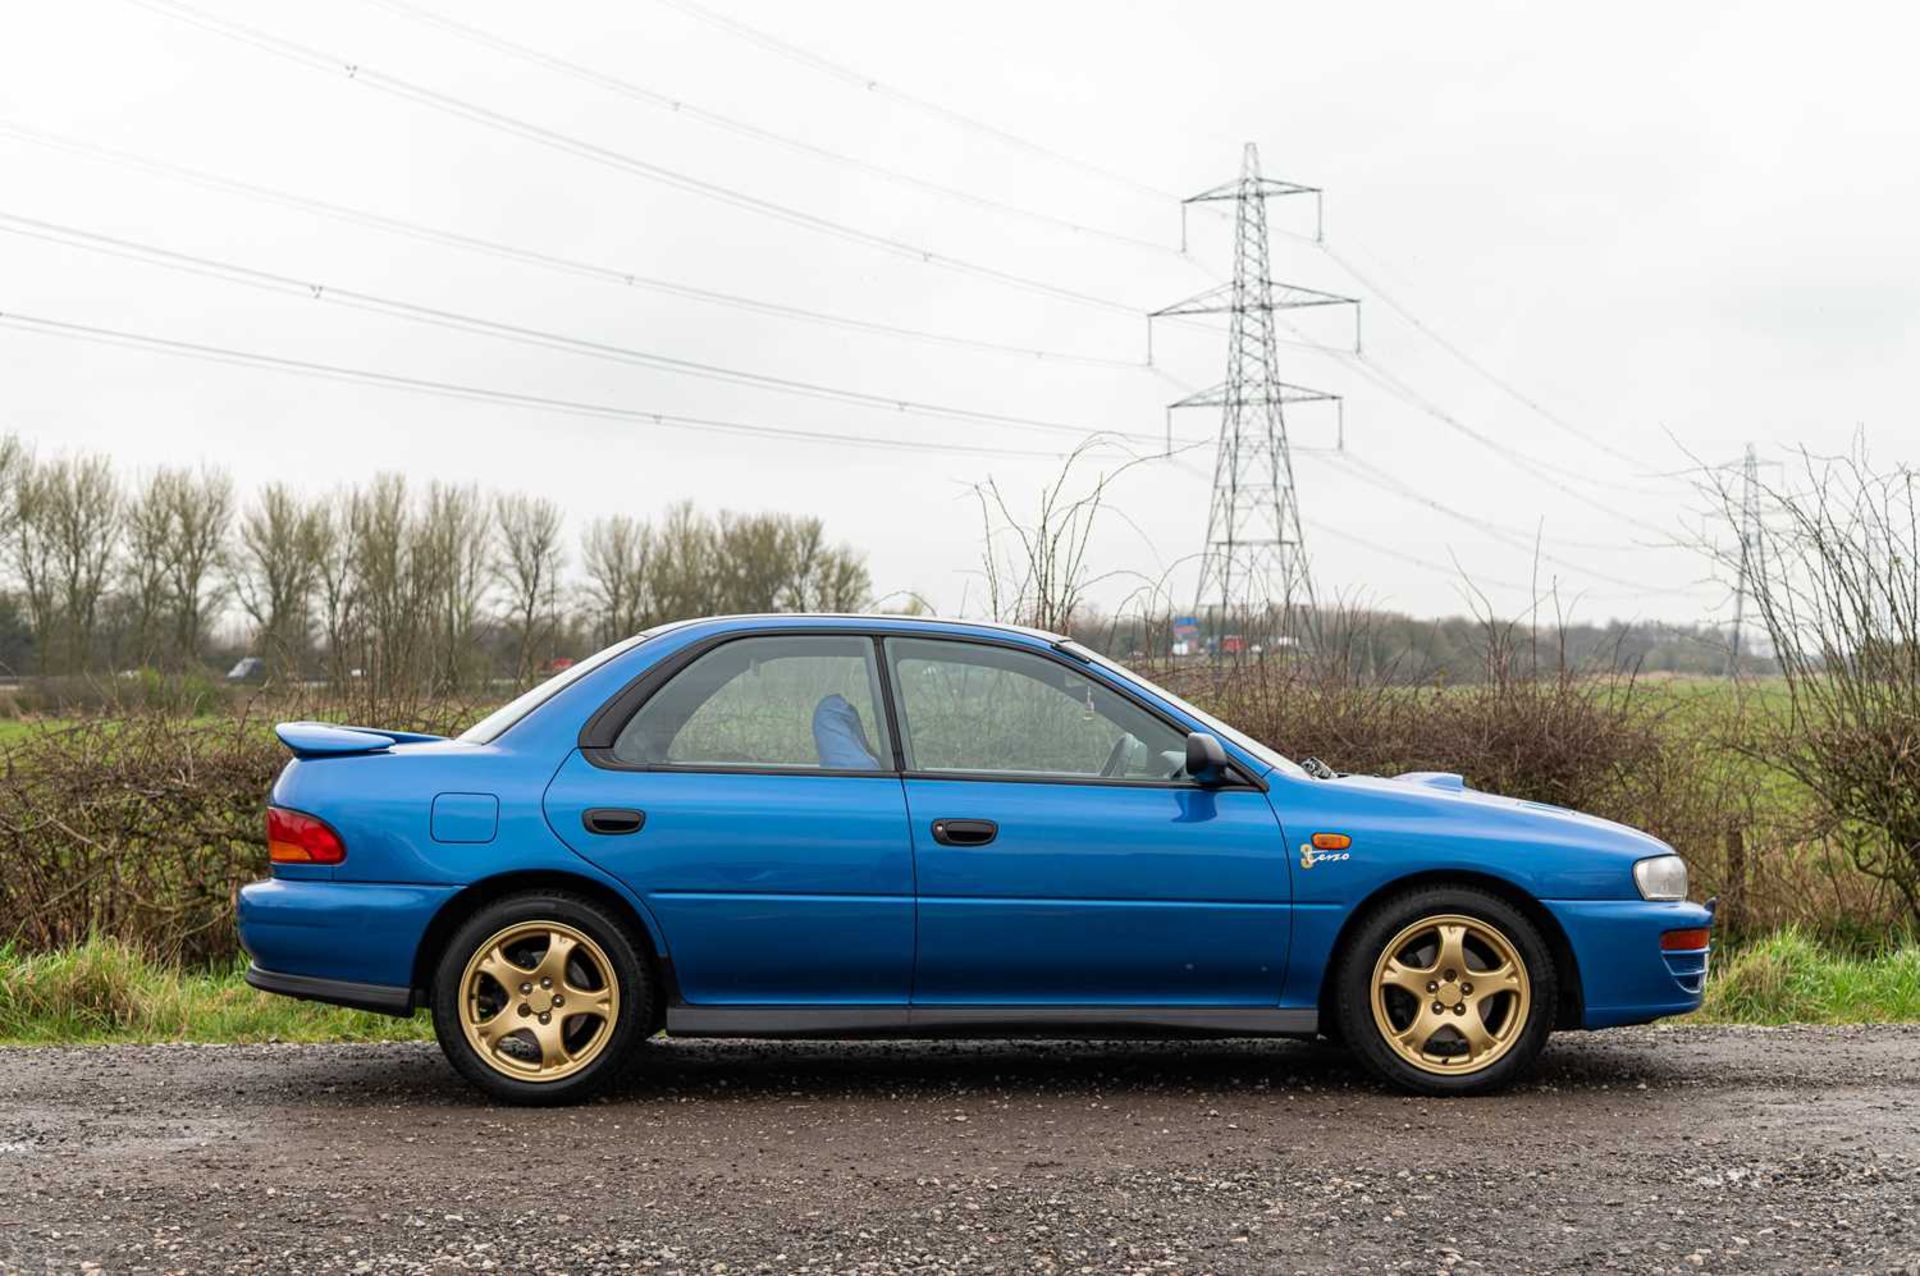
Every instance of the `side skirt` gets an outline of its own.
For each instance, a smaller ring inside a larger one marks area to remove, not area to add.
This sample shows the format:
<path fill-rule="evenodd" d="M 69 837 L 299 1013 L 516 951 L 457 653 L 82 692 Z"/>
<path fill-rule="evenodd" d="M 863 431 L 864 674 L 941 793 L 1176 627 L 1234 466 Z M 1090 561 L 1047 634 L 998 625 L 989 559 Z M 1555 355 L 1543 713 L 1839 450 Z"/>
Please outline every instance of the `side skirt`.
<path fill-rule="evenodd" d="M 987 1037 L 1080 1035 L 1143 1036 L 1176 1035 L 1219 1036 L 1313 1036 L 1318 1030 L 1318 1012 L 1310 1008 L 1150 1006 L 845 1006 L 700 1006 L 673 1003 L 667 1010 L 665 1029 L 671 1037 L 808 1037 L 973 1035 Z"/>

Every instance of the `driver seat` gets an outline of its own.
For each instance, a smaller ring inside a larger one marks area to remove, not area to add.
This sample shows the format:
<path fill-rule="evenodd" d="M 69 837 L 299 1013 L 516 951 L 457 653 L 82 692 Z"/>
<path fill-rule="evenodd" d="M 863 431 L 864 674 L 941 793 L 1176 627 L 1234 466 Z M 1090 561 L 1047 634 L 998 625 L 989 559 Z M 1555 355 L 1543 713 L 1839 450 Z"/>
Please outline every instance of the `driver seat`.
<path fill-rule="evenodd" d="M 812 730 L 820 766 L 825 769 L 878 770 L 882 767 L 867 738 L 858 712 L 843 695 L 835 693 L 822 698 L 812 715 Z"/>

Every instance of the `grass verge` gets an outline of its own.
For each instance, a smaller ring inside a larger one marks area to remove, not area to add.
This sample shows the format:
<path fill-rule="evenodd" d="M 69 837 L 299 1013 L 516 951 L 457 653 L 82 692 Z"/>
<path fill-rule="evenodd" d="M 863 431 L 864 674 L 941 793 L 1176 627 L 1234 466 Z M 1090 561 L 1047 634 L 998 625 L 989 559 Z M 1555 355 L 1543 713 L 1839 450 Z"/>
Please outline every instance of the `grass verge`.
<path fill-rule="evenodd" d="M 0 1044 L 69 1044 L 166 1041 L 217 1043 L 421 1040 L 432 1034 L 425 1015 L 405 1020 L 263 994 L 244 984 L 240 967 L 199 973 L 152 961 L 124 942 L 99 938 L 57 953 L 29 956 L 0 947 Z M 1859 957 L 1831 952 L 1800 931 L 1787 930 L 1745 946 L 1717 962 L 1701 1012 L 1677 1022 L 1774 1025 L 1920 1022 L 1920 945 L 1911 944 L 1879 956 Z"/>
<path fill-rule="evenodd" d="M 1851 956 L 1827 950 L 1801 931 L 1788 929 L 1735 950 L 1712 972 L 1703 1009 L 1685 1022 L 1774 1025 L 1793 1023 L 1830 1024 L 1920 1022 L 1920 944 L 1910 943 L 1877 956 Z"/>
<path fill-rule="evenodd" d="M 404 1040 L 429 1036 L 432 1030 L 425 1015 L 406 1020 L 264 994 L 243 983 L 242 968 L 195 972 L 155 962 L 124 942 L 98 938 L 60 952 L 30 956 L 0 948 L 0 1044 L 64 1044 L 165 1041 L 222 1043 Z"/>

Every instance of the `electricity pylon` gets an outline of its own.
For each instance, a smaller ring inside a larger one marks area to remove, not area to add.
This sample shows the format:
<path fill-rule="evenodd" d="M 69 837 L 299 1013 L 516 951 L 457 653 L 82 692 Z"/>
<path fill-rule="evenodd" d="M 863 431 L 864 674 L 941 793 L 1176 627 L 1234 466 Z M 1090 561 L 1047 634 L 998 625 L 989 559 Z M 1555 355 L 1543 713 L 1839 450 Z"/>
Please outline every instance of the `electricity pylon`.
<path fill-rule="evenodd" d="M 1231 282 L 1154 313 L 1150 318 L 1217 313 L 1229 315 L 1227 375 L 1222 384 L 1173 404 L 1169 408 L 1222 407 L 1213 488 L 1195 605 L 1197 617 L 1216 605 L 1221 626 L 1235 612 L 1279 611 L 1281 635 L 1292 639 L 1300 615 L 1311 611 L 1314 598 L 1283 407 L 1287 402 L 1338 401 L 1338 396 L 1281 382 L 1276 365 L 1275 310 L 1358 303 L 1355 299 L 1275 282 L 1270 278 L 1266 200 L 1271 197 L 1321 193 L 1315 188 L 1261 177 L 1256 145 L 1245 145 L 1240 178 L 1183 201 L 1183 223 L 1187 204 L 1233 201 L 1235 208 L 1235 262 Z"/>

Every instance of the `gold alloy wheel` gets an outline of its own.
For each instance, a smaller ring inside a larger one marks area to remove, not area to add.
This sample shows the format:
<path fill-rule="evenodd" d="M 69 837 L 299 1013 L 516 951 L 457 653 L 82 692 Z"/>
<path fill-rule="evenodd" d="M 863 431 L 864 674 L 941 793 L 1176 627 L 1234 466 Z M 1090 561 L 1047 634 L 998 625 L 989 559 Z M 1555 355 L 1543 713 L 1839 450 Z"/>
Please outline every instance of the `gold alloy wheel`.
<path fill-rule="evenodd" d="M 466 1038 L 480 1058 L 498 1072 L 520 1081 L 543 1082 L 558 1080 L 583 1069 L 599 1055 L 611 1037 L 619 1014 L 619 994 L 611 963 L 602 948 L 579 929 L 554 921 L 529 921 L 502 929 L 477 948 L 460 978 L 459 1018 Z"/>
<path fill-rule="evenodd" d="M 1511 1049 L 1526 1027 L 1532 994 L 1527 969 L 1511 939 L 1488 922 L 1464 915 L 1446 914 L 1426 917 L 1404 928 L 1386 945 L 1374 968 L 1371 999 L 1374 1020 L 1385 1041 L 1404 1061 L 1424 1071 L 1439 1074 L 1470 1074 L 1491 1065 Z"/>

